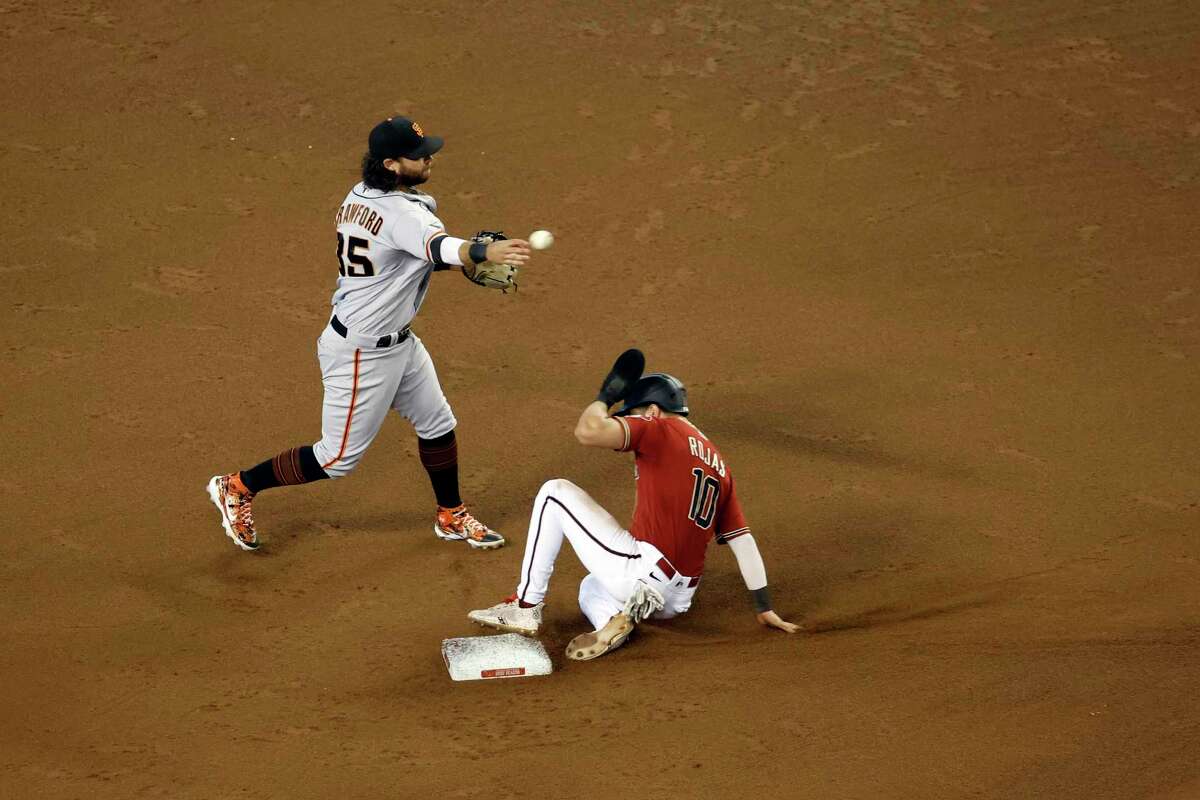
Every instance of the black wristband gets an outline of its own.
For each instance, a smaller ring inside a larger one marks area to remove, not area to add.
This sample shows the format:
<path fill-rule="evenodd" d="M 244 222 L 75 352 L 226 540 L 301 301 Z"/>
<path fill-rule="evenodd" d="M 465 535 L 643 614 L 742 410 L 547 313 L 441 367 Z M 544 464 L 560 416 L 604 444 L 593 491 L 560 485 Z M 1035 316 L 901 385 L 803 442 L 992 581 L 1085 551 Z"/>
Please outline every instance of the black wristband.
<path fill-rule="evenodd" d="M 468 253 L 471 260 L 476 264 L 482 263 L 487 260 L 487 243 L 477 242 L 470 245 Z"/>
<path fill-rule="evenodd" d="M 772 610 L 772 606 L 770 601 L 768 588 L 765 586 L 751 592 L 757 612 L 761 613 Z"/>

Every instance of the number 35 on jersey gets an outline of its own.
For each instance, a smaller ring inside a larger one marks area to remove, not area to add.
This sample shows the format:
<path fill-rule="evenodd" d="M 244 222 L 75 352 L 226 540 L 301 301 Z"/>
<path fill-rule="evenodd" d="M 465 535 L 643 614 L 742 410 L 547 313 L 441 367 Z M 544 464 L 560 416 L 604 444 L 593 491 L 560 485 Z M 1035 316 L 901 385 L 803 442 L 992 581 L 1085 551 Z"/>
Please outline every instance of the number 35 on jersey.
<path fill-rule="evenodd" d="M 337 233 L 339 275 L 353 277 L 369 277 L 375 274 L 374 266 L 368 255 L 370 244 L 369 240 L 355 236 L 345 236 L 340 232 Z"/>

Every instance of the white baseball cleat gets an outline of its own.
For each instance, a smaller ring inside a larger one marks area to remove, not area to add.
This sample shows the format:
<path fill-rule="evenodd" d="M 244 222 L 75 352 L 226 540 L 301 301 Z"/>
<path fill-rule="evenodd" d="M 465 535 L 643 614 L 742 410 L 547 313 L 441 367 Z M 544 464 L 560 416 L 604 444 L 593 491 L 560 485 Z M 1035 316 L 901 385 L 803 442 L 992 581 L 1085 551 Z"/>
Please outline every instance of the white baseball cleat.
<path fill-rule="evenodd" d="M 607 653 L 621 646 L 628 638 L 635 628 L 635 624 L 626 613 L 617 613 L 601 629 L 576 636 L 569 644 L 566 650 L 567 657 L 573 660 L 591 660 Z"/>
<path fill-rule="evenodd" d="M 467 617 L 472 621 L 483 626 L 530 636 L 536 635 L 541 625 L 544 603 L 540 602 L 529 608 L 520 607 L 515 594 L 503 602 L 489 608 L 470 611 Z"/>

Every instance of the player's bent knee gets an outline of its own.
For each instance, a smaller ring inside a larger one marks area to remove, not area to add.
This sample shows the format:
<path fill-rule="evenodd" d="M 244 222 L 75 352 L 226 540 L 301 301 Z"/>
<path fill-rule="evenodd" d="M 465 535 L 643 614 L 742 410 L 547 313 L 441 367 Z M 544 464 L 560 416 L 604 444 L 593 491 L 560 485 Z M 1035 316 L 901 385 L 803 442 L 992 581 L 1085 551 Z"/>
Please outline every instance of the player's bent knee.
<path fill-rule="evenodd" d="M 559 496 L 570 493 L 574 491 L 579 491 L 579 487 L 567 479 L 561 478 L 555 478 L 545 482 L 538 493 L 542 495 L 552 495 Z"/>

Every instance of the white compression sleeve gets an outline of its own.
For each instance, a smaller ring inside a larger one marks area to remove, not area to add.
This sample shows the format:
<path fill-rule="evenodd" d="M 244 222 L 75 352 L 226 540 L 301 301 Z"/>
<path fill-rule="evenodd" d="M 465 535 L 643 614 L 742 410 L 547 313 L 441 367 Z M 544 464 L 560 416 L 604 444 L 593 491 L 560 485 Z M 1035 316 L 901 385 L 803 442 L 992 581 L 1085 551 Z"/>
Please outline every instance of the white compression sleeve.
<path fill-rule="evenodd" d="M 748 590 L 752 592 L 763 588 L 768 584 L 764 564 L 752 534 L 744 534 L 728 541 L 728 546 L 733 552 Z"/>
<path fill-rule="evenodd" d="M 463 264 L 459 257 L 459 250 L 465 240 L 453 237 L 447 235 L 441 239 L 439 244 L 441 258 L 444 263 L 456 266 L 462 266 Z"/>

